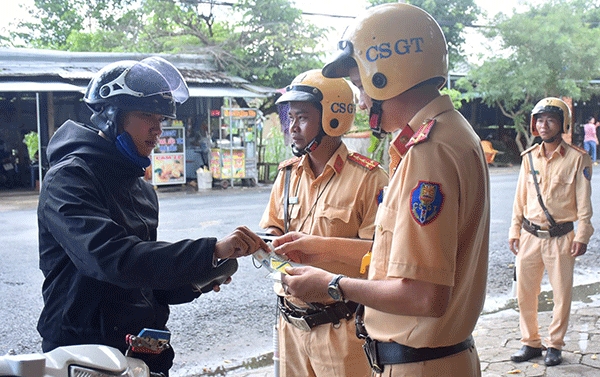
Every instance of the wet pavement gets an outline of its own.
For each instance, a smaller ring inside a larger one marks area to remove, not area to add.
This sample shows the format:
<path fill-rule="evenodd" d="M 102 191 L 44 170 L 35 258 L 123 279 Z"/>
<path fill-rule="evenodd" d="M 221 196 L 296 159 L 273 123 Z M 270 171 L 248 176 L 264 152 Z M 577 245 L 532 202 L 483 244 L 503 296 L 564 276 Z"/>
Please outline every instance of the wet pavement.
<path fill-rule="evenodd" d="M 517 376 L 524 377 L 585 377 L 600 376 L 600 361 L 597 357 L 600 353 L 600 295 L 589 296 L 586 302 L 573 302 L 569 329 L 565 339 L 566 345 L 562 352 L 563 358 L 563 363 L 557 366 L 549 367 L 544 366 L 543 357 L 533 359 L 528 362 L 516 363 L 510 361 L 510 355 L 520 349 L 519 315 L 516 309 L 505 309 L 501 311 L 481 316 L 473 334 L 480 357 L 483 377 Z M 275 376 L 273 367 L 271 363 L 271 354 L 248 361 L 239 365 L 224 365 L 216 371 L 208 371 L 200 376 L 255 377 L 271 377 Z M 544 311 L 539 313 L 539 321 L 542 338 L 547 332 L 547 328 L 551 320 L 551 311 Z"/>
<path fill-rule="evenodd" d="M 500 304 L 495 306 L 492 299 L 487 311 L 481 316 L 473 334 L 480 357 L 483 377 L 510 376 L 567 376 L 600 376 L 600 319 L 600 272 L 595 270 L 588 274 L 586 281 L 575 287 L 574 299 L 569 329 L 565 339 L 566 345 L 563 351 L 563 362 L 560 366 L 546 367 L 542 357 L 523 363 L 510 362 L 510 355 L 521 347 L 520 341 L 518 310 L 514 301 L 503 297 Z M 206 369 L 199 374 L 174 373 L 178 377 L 205 376 L 249 377 L 275 377 L 271 353 L 261 354 L 259 350 L 255 356 L 241 361 L 224 361 L 217 367 Z M 0 203 L 0 211 L 9 211 L 25 207 L 33 207 L 37 205 L 38 193 L 27 190 L 20 190 L 10 193 L 2 192 Z M 551 318 L 552 293 L 543 286 L 544 291 L 540 296 L 540 312 L 539 319 L 542 337 L 546 335 Z M 228 195 L 230 190 L 209 190 L 209 192 L 196 194 L 203 195 Z M 171 193 L 166 190 L 159 190 L 159 196 L 185 194 L 186 189 Z M 493 173 L 513 172 L 518 168 L 510 167 L 505 169 L 489 170 Z M 582 260 L 579 269 L 585 269 L 585 260 Z M 269 186 L 255 188 L 267 191 Z"/>

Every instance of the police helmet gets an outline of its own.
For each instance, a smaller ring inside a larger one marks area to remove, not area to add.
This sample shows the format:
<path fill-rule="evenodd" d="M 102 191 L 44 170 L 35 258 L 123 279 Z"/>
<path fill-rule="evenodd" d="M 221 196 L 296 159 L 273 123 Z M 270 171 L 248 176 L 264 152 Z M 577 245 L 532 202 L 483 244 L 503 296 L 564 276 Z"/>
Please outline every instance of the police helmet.
<path fill-rule="evenodd" d="M 428 13 L 417 7 L 402 3 L 389 3 L 370 8 L 347 28 L 338 44 L 338 55 L 322 69 L 325 77 L 346 77 L 350 68 L 357 66 L 365 93 L 374 100 L 383 101 L 392 98 L 425 81 L 435 80 L 439 89 L 445 84 L 448 74 L 448 51 L 445 37 L 439 25 Z"/>
<path fill-rule="evenodd" d="M 340 136 L 346 133 L 350 128 L 354 120 L 356 106 L 354 102 L 354 94 L 349 84 L 345 79 L 339 78 L 325 78 L 322 74 L 321 70 L 315 69 L 303 73 L 297 76 L 286 89 L 285 93 L 276 101 L 277 105 L 294 101 L 305 102 L 313 102 L 321 105 L 323 131 L 328 135 L 334 137 Z"/>
<path fill-rule="evenodd" d="M 534 107 L 531 114 L 530 126 L 530 130 L 533 136 L 539 136 L 539 133 L 536 128 L 537 115 L 544 113 L 551 113 L 558 114 L 563 125 L 562 130 L 563 133 L 569 133 L 571 126 L 571 113 L 570 109 L 564 101 L 558 98 L 552 97 L 548 97 L 539 101 Z"/>
<path fill-rule="evenodd" d="M 146 58 L 140 61 L 128 60 L 119 61 L 108 65 L 103 68 L 92 78 L 85 93 L 84 100 L 93 113 L 91 121 L 108 136 L 115 140 L 117 132 L 116 120 L 119 111 L 141 111 L 160 115 L 172 119 L 176 118 L 176 105 L 185 102 L 189 96 L 188 88 L 181 74 L 171 63 L 160 57 L 155 56 Z"/>

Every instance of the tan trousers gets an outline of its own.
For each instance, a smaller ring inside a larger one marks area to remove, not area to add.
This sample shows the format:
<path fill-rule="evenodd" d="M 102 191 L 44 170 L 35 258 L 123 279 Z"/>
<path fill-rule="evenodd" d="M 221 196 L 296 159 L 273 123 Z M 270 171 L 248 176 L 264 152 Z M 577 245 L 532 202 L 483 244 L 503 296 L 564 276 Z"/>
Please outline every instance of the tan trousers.
<path fill-rule="evenodd" d="M 572 299 L 573 275 L 575 259 L 570 254 L 571 247 L 574 237 L 574 231 L 563 236 L 546 239 L 541 239 L 523 230 L 520 239 L 519 251 L 516 258 L 517 274 L 517 296 L 520 314 L 521 343 L 528 346 L 538 348 L 542 347 L 537 315 L 538 307 L 538 297 L 541 291 L 541 283 L 545 268 L 547 272 L 549 281 L 552 287 L 554 304 L 552 321 L 549 327 L 549 337 L 545 339 L 546 346 L 561 350 L 565 344 L 563 339 L 567 331 Z"/>
<path fill-rule="evenodd" d="M 464 351 L 444 358 L 431 360 L 423 362 L 389 365 L 385 366 L 382 374 L 372 374 L 373 377 L 467 377 L 477 377 L 481 376 L 481 369 L 479 357 L 475 346 Z"/>
<path fill-rule="evenodd" d="M 280 316 L 279 321 L 280 377 L 366 377 L 370 375 L 370 368 L 362 347 L 363 341 L 356 337 L 354 319 L 348 320 L 341 320 L 340 326 L 336 327 L 332 324 L 324 324 L 313 328 L 309 331 L 303 331 L 289 324 Z"/>

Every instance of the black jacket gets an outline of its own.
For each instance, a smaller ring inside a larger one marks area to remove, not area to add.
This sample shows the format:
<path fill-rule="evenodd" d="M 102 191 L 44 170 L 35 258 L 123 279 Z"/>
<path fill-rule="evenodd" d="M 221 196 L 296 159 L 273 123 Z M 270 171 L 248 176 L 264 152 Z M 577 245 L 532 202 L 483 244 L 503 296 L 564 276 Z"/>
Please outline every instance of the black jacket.
<path fill-rule="evenodd" d="M 152 186 L 142 179 L 144 172 L 119 153 L 114 144 L 99 136 L 96 129 L 68 120 L 54 135 L 48 146 L 48 158 L 51 166 L 43 182 L 39 198 L 38 215 L 40 267 L 45 277 L 43 288 L 44 306 L 38 324 L 38 330 L 46 343 L 54 346 L 99 343 L 125 350 L 125 334 L 137 335 L 142 328 L 164 329 L 169 315 L 169 304 L 188 302 L 199 296 L 190 284 L 212 268 L 212 257 L 216 239 L 183 240 L 175 243 L 156 242 L 158 221 L 158 200 Z"/>

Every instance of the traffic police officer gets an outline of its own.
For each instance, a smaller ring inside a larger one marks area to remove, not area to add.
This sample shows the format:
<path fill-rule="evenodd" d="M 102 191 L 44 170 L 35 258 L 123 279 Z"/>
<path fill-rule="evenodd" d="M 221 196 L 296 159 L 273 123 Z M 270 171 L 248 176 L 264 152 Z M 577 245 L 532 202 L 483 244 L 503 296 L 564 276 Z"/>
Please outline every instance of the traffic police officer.
<path fill-rule="evenodd" d="M 294 254 L 288 255 L 295 261 L 320 267 L 338 274 L 359 277 L 361 258 L 369 249 L 373 235 L 379 194 L 388 181 L 387 175 L 377 162 L 347 149 L 341 138 L 350 128 L 354 119 L 354 95 L 349 83 L 341 78 L 331 79 L 323 77 L 321 70 L 311 70 L 297 76 L 276 103 L 288 107 L 293 151 L 296 157 L 282 163 L 271 193 L 271 198 L 259 225 L 275 236 L 287 233 L 292 237 L 300 233 L 328 237 L 328 242 L 320 249 L 318 254 L 298 259 Z M 364 377 L 370 369 L 363 356 L 362 343 L 355 335 L 353 318 L 356 304 L 351 302 L 336 302 L 331 298 L 323 305 L 312 305 L 284 294 L 280 284 L 275 284 L 279 299 L 279 351 L 282 377 L 309 376 Z M 335 247 L 337 239 L 354 238 L 363 244 L 353 249 L 340 249 Z"/>
<path fill-rule="evenodd" d="M 368 280 L 340 276 L 312 267 L 290 268 L 282 280 L 291 295 L 310 301 L 326 300 L 329 296 L 365 304 L 364 328 L 361 332 L 374 375 L 397 376 L 430 376 L 434 375 L 481 376 L 479 358 L 471 335 L 484 304 L 488 258 L 490 211 L 489 203 L 489 173 L 479 138 L 461 114 L 455 110 L 449 97 L 439 93 L 447 78 L 447 45 L 441 28 L 431 16 L 418 7 L 399 3 L 379 5 L 370 9 L 347 29 L 339 45 L 340 54 L 322 70 L 326 77 L 352 76 L 372 101 L 370 124 L 377 135 L 399 131 L 390 148 L 390 182 L 378 210 Z M 318 248 L 317 242 L 284 239 L 275 241 L 276 252 L 283 253 L 302 247 L 307 254 Z M 351 248 L 352 239 L 342 247 Z"/>
<path fill-rule="evenodd" d="M 533 135 L 541 137 L 542 141 L 522 153 L 523 158 L 514 201 L 511 225 L 509 232 L 509 248 L 516 255 L 517 277 L 517 295 L 520 312 L 520 323 L 522 348 L 510 357 L 514 362 L 523 362 L 542 355 L 542 342 L 539 332 L 537 316 L 538 297 L 543 274 L 545 268 L 553 291 L 554 308 L 546 344 L 548 348 L 544 361 L 548 367 L 562 363 L 561 350 L 564 344 L 570 313 L 575 257 L 585 254 L 590 237 L 594 230 L 590 222 L 592 214 L 590 181 L 592 172 L 590 156 L 583 150 L 563 141 L 562 135 L 569 132 L 571 125 L 571 113 L 565 102 L 558 98 L 549 97 L 538 102 L 532 111 L 530 129 Z M 577 220 L 577 232 L 572 231 Z"/>

